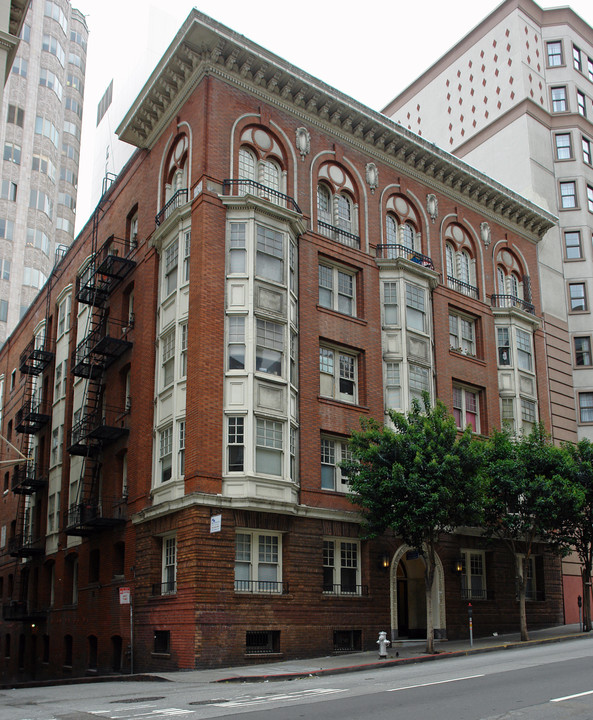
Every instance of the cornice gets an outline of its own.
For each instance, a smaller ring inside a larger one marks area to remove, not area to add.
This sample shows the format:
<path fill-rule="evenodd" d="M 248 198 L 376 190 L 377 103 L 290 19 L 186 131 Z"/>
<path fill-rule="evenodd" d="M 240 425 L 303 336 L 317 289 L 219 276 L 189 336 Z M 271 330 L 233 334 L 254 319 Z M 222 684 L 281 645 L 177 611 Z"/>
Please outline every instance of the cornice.
<path fill-rule="evenodd" d="M 194 492 L 182 496 L 174 500 L 156 504 L 133 515 L 131 519 L 134 525 L 142 524 L 193 507 L 202 507 L 206 506 L 210 508 L 251 510 L 261 512 L 268 512 L 302 518 L 347 522 L 360 524 L 361 520 L 360 515 L 354 511 L 343 511 L 327 508 L 279 502 L 260 498 L 244 497 L 240 498 Z"/>
<path fill-rule="evenodd" d="M 194 9 L 190 14 L 117 130 L 120 139 L 143 148 L 152 148 L 179 108 L 203 77 L 211 75 L 244 90 L 311 125 L 319 127 L 371 157 L 423 182 L 433 189 L 460 201 L 495 222 L 502 223 L 533 239 L 540 239 L 557 220 L 553 215 L 508 189 L 435 145 L 307 74 Z"/>

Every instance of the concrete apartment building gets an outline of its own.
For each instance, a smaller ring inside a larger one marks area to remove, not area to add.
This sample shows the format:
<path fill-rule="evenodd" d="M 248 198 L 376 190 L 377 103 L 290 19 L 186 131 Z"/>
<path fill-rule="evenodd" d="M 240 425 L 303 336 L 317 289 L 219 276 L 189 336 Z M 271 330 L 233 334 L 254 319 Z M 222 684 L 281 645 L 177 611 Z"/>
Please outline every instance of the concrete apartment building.
<path fill-rule="evenodd" d="M 20 42 L 11 65 L 5 88 L 0 130 L 2 154 L 0 209 L 0 343 L 4 342 L 49 276 L 57 254 L 72 244 L 74 233 L 87 42 L 88 32 L 83 14 L 71 7 L 67 0 L 45 0 L 30 5 L 20 31 Z"/>
<path fill-rule="evenodd" d="M 19 41 L 19 36 L 28 4 L 26 0 L 1 0 L 0 5 L 0 88 L 4 87 L 6 79 L 9 74 Z"/>
<path fill-rule="evenodd" d="M 540 419 L 554 431 L 547 377 L 547 341 L 536 252 L 555 217 L 453 156 L 194 10 L 185 21 L 118 128 L 119 137 L 137 148 L 0 353 L 0 431 L 13 445 L 2 445 L 3 468 L 0 513 L 0 668 L 6 678 L 51 677 L 129 671 L 132 652 L 135 671 L 216 666 L 375 647 L 378 630 L 388 627 L 391 637 L 421 637 L 425 631 L 424 562 L 417 550 L 390 536 L 364 541 L 338 462 L 348 454 L 347 439 L 362 418 L 384 418 L 387 407 L 405 411 L 424 390 L 448 404 L 458 424 L 486 435 L 505 419 L 526 432 Z M 440 541 L 433 600 L 437 635 L 453 638 L 467 634 L 467 602 L 473 602 L 476 634 L 517 628 L 518 610 L 512 564 L 503 547 L 483 539 L 479 529 L 463 529 Z M 528 622 L 533 627 L 563 622 L 561 563 L 540 545 L 530 563 Z"/>
<path fill-rule="evenodd" d="M 543 318 L 549 337 L 556 335 L 548 355 L 551 403 L 556 420 L 555 440 L 572 440 L 575 429 L 579 438 L 593 438 L 593 323 L 591 313 L 593 281 L 593 29 L 568 7 L 544 10 L 530 0 L 506 0 L 384 109 L 384 113 L 399 123 L 455 154 L 558 216 L 558 225 L 547 232 L 538 248 L 540 283 L 546 289 L 542 296 Z M 577 621 L 576 595 L 582 592 L 577 566 L 566 567 L 567 621 Z"/>

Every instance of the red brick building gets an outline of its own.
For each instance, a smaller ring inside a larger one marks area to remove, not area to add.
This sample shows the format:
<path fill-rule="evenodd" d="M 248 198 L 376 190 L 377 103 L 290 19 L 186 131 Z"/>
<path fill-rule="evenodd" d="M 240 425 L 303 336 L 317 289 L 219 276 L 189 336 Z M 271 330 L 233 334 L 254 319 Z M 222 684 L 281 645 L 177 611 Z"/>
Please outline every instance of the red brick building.
<path fill-rule="evenodd" d="M 526 430 L 539 418 L 549 426 L 545 337 L 541 325 L 535 248 L 554 218 L 460 161 L 193 10 L 122 123 L 119 136 L 139 147 L 0 353 L 3 494 L 0 514 L 1 672 L 11 680 L 131 670 L 145 671 L 236 663 L 374 647 L 379 630 L 390 628 L 392 638 L 421 636 L 425 630 L 423 563 L 416 550 L 391 537 L 364 542 L 339 466 L 350 432 L 365 417 L 382 418 L 388 406 L 405 411 L 424 389 L 448 404 L 459 423 L 485 435 L 504 420 Z M 484 540 L 477 528 L 441 539 L 434 593 L 435 625 L 441 638 L 465 636 L 468 600 L 473 605 L 476 634 L 517 628 L 518 612 L 511 564 L 501 548 Z M 530 566 L 528 621 L 531 627 L 562 622 L 561 563 L 541 550 Z M 133 605 L 120 604 L 120 590 L 129 588 Z"/>

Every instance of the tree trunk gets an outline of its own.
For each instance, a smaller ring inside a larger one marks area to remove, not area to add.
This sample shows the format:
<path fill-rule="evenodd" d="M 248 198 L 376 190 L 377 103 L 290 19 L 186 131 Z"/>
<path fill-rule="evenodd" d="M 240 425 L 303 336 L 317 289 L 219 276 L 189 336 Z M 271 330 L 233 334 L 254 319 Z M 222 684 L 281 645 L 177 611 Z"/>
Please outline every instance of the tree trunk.
<path fill-rule="evenodd" d="M 527 568 L 527 556 L 520 556 L 516 555 L 516 577 L 517 589 L 519 597 L 520 623 L 520 627 L 521 641 L 528 641 L 529 639 L 527 628 L 526 613 L 526 600 Z"/>
<path fill-rule="evenodd" d="M 424 558 L 425 564 L 425 587 L 426 609 L 426 622 L 427 626 L 426 633 L 426 653 L 430 654 L 434 654 L 434 623 L 433 616 L 432 593 L 435 571 L 435 557 L 433 543 L 427 543 L 427 551 Z"/>
<path fill-rule="evenodd" d="M 587 563 L 582 569 L 582 596 L 583 600 L 582 604 L 583 616 L 583 632 L 590 632 L 592 628 L 591 609 L 591 564 Z"/>

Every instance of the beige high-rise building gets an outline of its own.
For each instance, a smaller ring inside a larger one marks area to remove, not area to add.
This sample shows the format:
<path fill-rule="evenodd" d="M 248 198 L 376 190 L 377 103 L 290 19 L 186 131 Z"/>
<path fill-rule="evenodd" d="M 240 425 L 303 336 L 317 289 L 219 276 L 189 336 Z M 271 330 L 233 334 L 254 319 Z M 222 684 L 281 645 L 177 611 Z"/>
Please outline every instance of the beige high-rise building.
<path fill-rule="evenodd" d="M 507 0 L 397 97 L 383 110 L 388 116 L 472 164 L 558 216 L 558 226 L 549 231 L 538 249 L 547 337 L 557 338 L 549 344 L 550 397 L 553 410 L 555 439 L 571 439 L 576 421 L 578 436 L 593 439 L 593 322 L 590 309 L 593 301 L 593 29 L 568 7 L 544 10 L 531 0 Z"/>
<path fill-rule="evenodd" d="M 10 70 L 19 41 L 18 39 L 24 19 L 29 0 L 0 0 L 0 88 L 3 88 Z"/>
<path fill-rule="evenodd" d="M 20 28 L 20 40 L 5 87 L 0 124 L 0 146 L 3 150 L 0 195 L 0 343 L 4 342 L 45 282 L 60 252 L 73 242 L 77 189 L 88 29 L 83 15 L 66 0 L 46 0 L 32 3 Z"/>

